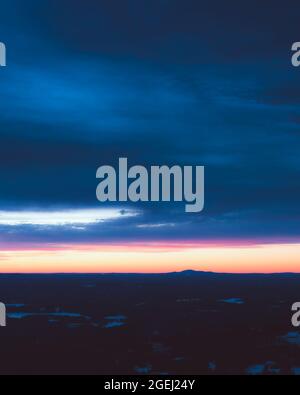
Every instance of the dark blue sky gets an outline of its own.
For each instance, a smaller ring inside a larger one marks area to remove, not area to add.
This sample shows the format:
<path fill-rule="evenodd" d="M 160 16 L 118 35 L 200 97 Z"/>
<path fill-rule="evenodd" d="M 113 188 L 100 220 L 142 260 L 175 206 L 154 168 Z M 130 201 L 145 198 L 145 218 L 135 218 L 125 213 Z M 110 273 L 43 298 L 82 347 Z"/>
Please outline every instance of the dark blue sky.
<path fill-rule="evenodd" d="M 300 40 L 299 20 L 300 6 L 296 1 L 277 2 L 273 1 L 125 0 L 6 0 L 1 0 L 0 40 L 7 44 L 8 68 L 0 68 L 0 211 L 100 208 L 95 193 L 97 182 L 95 177 L 96 169 L 102 164 L 115 164 L 120 156 L 128 157 L 131 164 L 185 164 L 206 166 L 206 210 L 198 215 L 186 214 L 182 206 L 157 204 L 132 207 L 141 211 L 137 216 L 117 219 L 80 228 L 67 226 L 48 227 L 35 225 L 0 225 L 1 241 L 84 242 L 88 241 L 214 239 L 258 239 L 262 240 L 299 239 L 300 157 L 300 70 L 291 66 L 291 44 Z"/>

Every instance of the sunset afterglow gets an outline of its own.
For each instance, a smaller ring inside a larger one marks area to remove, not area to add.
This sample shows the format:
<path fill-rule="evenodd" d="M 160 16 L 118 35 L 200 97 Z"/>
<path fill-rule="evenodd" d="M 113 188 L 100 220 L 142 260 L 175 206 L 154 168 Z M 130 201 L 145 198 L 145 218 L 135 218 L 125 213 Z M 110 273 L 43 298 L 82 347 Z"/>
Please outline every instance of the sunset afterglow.
<path fill-rule="evenodd" d="M 41 247 L 2 250 L 0 253 L 1 271 L 5 273 L 63 273 L 75 272 L 90 273 L 110 273 L 114 272 L 127 273 L 161 273 L 188 270 L 241 273 L 300 272 L 300 244 L 247 244 L 238 246 L 230 245 L 217 245 L 189 243 L 170 243 L 150 244 L 110 245 L 85 245 Z"/>

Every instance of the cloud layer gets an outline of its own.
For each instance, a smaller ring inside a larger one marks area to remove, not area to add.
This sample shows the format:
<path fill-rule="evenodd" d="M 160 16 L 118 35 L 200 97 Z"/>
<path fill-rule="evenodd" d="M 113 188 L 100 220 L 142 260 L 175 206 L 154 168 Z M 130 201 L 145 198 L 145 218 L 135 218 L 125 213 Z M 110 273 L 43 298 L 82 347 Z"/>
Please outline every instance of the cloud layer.
<path fill-rule="evenodd" d="M 297 240 L 299 236 L 300 110 L 300 71 L 290 66 L 290 45 L 299 38 L 298 4 L 272 4 L 272 14 L 268 4 L 255 1 L 209 2 L 169 0 L 150 1 L 92 0 L 88 2 L 65 0 L 57 1 L 2 1 L 0 20 L 0 40 L 6 43 L 8 50 L 8 67 L 0 70 L 0 192 L 0 229 L 2 242 L 88 242 L 150 240 L 199 240 L 230 239 Z M 116 165 L 119 157 L 128 157 L 131 165 L 206 165 L 206 206 L 204 212 L 196 215 L 185 214 L 179 205 L 149 204 L 120 207 L 98 205 L 95 194 L 97 183 L 95 172 L 100 165 Z M 69 226 L 43 227 L 47 222 L 63 225 L 66 212 L 83 213 L 85 223 L 82 228 Z M 92 222 L 87 210 L 112 210 L 116 215 L 113 221 Z M 140 211 L 138 216 L 118 215 L 123 210 Z M 9 214 L 14 211 L 15 221 Z"/>

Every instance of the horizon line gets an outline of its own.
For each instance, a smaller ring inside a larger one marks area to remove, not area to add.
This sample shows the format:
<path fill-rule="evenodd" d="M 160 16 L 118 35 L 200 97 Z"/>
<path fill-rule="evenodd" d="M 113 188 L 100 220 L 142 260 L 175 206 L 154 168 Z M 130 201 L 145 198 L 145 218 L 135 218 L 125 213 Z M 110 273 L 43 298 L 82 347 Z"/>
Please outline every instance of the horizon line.
<path fill-rule="evenodd" d="M 83 274 L 87 273 L 102 274 L 114 273 L 123 274 L 162 274 L 183 272 L 187 270 L 202 272 L 242 274 L 249 274 L 300 273 L 300 243 L 294 244 L 273 244 L 241 246 L 223 246 L 193 245 L 185 243 L 181 244 L 173 244 L 139 245 L 134 247 L 130 245 L 109 245 L 93 246 L 89 245 L 57 246 L 53 249 L 7 250 L 0 250 L 0 273 L 50 273 L 74 273 Z"/>
<path fill-rule="evenodd" d="M 255 275 L 259 276 L 274 275 L 300 275 L 300 272 L 288 272 L 290 271 L 284 272 L 227 272 L 207 271 L 195 270 L 191 269 L 189 270 L 176 271 L 166 272 L 14 272 L 0 272 L 0 276 L 5 275 L 39 275 L 43 276 L 52 275 L 104 275 L 102 276 L 109 275 L 165 275 L 188 274 L 226 275 Z"/>

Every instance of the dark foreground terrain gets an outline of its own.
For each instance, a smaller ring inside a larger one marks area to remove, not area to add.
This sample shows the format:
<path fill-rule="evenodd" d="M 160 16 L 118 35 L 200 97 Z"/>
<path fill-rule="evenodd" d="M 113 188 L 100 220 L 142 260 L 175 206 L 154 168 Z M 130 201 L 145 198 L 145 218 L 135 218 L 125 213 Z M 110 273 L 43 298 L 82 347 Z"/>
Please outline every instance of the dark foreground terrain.
<path fill-rule="evenodd" d="M 7 328 L 0 328 L 0 374 L 300 374 L 300 331 L 291 326 L 291 305 L 300 300 L 300 275 L 225 275 L 185 272 L 180 274 L 158 275 L 0 275 L 0 301 L 7 305 Z"/>

